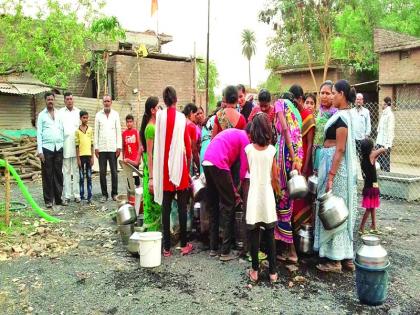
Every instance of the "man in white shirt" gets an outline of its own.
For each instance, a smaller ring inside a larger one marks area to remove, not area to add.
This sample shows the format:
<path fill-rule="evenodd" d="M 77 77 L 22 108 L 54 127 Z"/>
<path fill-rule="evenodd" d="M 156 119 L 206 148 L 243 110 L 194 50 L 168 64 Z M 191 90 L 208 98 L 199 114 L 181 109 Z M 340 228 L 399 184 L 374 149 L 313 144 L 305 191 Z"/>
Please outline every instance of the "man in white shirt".
<path fill-rule="evenodd" d="M 62 205 L 63 175 L 62 171 L 63 161 L 63 145 L 64 137 L 63 126 L 57 110 L 54 108 L 55 96 L 52 92 L 47 92 L 44 96 L 46 103 L 46 108 L 39 113 L 37 119 L 37 152 L 42 164 L 42 181 L 44 202 L 45 202 L 47 208 L 52 208 L 54 201 L 56 205 Z"/>
<path fill-rule="evenodd" d="M 99 161 L 100 180 L 102 196 L 101 202 L 106 202 L 109 196 L 107 189 L 106 172 L 107 174 L 107 162 L 109 162 L 111 173 L 112 186 L 111 195 L 112 199 L 115 200 L 118 193 L 117 161 L 122 149 L 122 139 L 120 119 L 118 112 L 111 109 L 112 99 L 108 94 L 103 97 L 103 109 L 96 114 L 95 119 L 94 144 L 95 154 Z"/>
<path fill-rule="evenodd" d="M 385 148 L 388 150 L 380 156 L 379 156 L 378 160 L 382 170 L 386 172 L 390 172 L 390 157 L 391 149 L 393 142 L 395 134 L 395 118 L 391 108 L 392 102 L 391 97 L 385 97 L 384 99 L 382 115 L 381 116 L 378 125 L 378 133 L 376 141 L 377 148 Z"/>
<path fill-rule="evenodd" d="M 355 138 L 357 152 L 360 159 L 361 153 L 361 141 L 369 137 L 371 132 L 371 124 L 370 113 L 368 109 L 363 106 L 364 102 L 363 94 L 357 92 L 356 98 L 356 102 L 355 100 L 356 107 L 351 109 L 351 114 L 353 125 L 353 131 Z"/>
<path fill-rule="evenodd" d="M 79 126 L 80 117 L 79 116 L 80 110 L 73 105 L 73 96 L 71 92 L 65 92 L 64 97 L 65 106 L 58 111 L 63 124 L 64 134 L 63 158 L 64 196 L 63 205 L 68 205 L 69 201 L 74 198 L 77 204 L 80 202 L 79 172 L 76 155 L 75 133 Z"/>

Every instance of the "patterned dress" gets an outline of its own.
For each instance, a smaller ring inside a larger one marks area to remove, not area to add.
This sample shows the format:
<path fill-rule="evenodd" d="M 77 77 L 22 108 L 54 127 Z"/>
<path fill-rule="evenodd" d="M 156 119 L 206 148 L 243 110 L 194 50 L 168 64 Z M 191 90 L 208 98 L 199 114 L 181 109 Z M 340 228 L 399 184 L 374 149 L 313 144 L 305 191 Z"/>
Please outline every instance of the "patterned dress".
<path fill-rule="evenodd" d="M 161 206 L 153 201 L 153 195 L 149 191 L 149 185 L 148 187 L 149 180 L 148 157 L 147 151 L 143 155 L 144 166 L 143 170 L 144 174 L 143 189 L 143 194 L 144 216 L 144 223 L 148 231 L 160 231 L 161 223 Z M 145 129 L 145 136 L 146 140 L 154 140 L 155 132 L 155 125 L 149 123 Z"/>
<path fill-rule="evenodd" d="M 275 239 L 289 244 L 293 243 L 293 237 L 291 221 L 292 215 L 293 200 L 289 198 L 289 193 L 287 189 L 287 182 L 289 179 L 289 174 L 292 169 L 293 160 L 287 147 L 285 137 L 279 136 L 276 148 L 277 150 L 277 164 L 279 168 L 279 180 L 280 191 L 276 192 L 276 208 L 278 221 L 275 227 Z M 280 99 L 275 104 L 275 114 L 279 113 L 283 114 L 286 120 L 292 143 L 293 149 L 296 155 L 295 158 L 297 163 L 302 163 L 303 156 L 302 139 L 299 122 L 301 118 L 297 116 L 293 105 L 290 101 Z M 279 121 L 277 120 L 276 125 L 277 132 L 281 133 L 281 126 Z"/>

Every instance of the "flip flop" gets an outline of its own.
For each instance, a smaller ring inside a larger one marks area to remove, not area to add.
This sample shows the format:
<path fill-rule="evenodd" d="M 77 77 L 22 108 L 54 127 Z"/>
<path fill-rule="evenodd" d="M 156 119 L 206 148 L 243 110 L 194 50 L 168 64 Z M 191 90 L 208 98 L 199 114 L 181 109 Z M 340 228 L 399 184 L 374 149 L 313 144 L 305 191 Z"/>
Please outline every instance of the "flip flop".
<path fill-rule="evenodd" d="M 276 273 L 272 275 L 271 274 L 269 275 L 270 283 L 273 284 L 277 283 L 278 281 L 278 273 Z"/>
<path fill-rule="evenodd" d="M 248 269 L 246 273 L 250 281 L 254 283 L 257 283 L 259 279 L 258 278 L 258 273 L 257 271 L 257 276 L 255 279 L 252 275 L 251 272 L 255 270 L 252 269 Z"/>

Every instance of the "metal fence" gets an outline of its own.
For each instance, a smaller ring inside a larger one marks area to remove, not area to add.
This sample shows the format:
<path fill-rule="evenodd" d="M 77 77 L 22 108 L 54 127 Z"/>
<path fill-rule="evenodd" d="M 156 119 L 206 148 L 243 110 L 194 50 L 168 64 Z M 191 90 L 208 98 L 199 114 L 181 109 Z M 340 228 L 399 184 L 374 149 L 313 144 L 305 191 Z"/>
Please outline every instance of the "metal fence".
<path fill-rule="evenodd" d="M 397 199 L 420 202 L 420 102 L 420 98 L 415 101 L 401 101 L 392 105 L 392 110 L 395 119 L 394 136 L 393 144 L 390 153 L 390 172 L 382 170 L 378 171 L 378 180 L 382 198 Z M 378 126 L 380 118 L 382 114 L 382 104 L 372 103 L 363 105 L 370 113 L 372 130 L 370 136 L 375 144 L 378 136 Z M 359 187 L 363 187 L 363 180 L 359 167 Z M 382 155 L 379 162 L 384 162 L 384 158 Z"/>

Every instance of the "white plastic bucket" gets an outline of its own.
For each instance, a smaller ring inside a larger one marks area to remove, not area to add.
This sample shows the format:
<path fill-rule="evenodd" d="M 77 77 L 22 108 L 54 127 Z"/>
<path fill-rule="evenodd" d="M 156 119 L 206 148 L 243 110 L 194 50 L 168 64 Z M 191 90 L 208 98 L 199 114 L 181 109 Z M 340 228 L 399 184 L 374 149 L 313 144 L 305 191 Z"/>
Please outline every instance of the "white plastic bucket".
<path fill-rule="evenodd" d="M 135 189 L 135 206 L 136 214 L 139 215 L 141 204 L 143 197 L 143 187 L 139 187 Z"/>
<path fill-rule="evenodd" d="M 140 263 L 140 267 L 144 267 L 148 268 L 160 266 L 161 262 L 161 252 L 162 232 L 140 232 L 139 235 L 139 249 Z"/>

